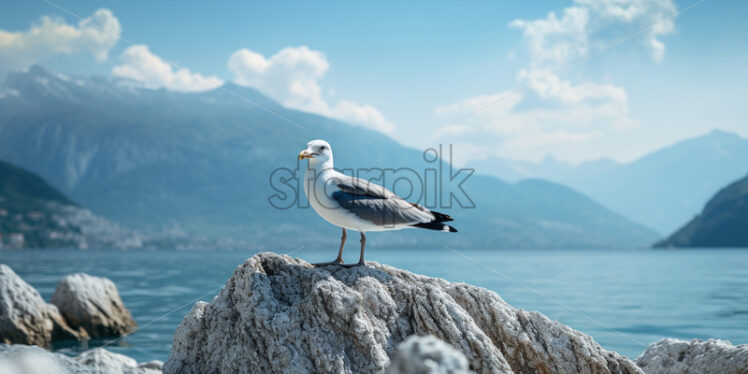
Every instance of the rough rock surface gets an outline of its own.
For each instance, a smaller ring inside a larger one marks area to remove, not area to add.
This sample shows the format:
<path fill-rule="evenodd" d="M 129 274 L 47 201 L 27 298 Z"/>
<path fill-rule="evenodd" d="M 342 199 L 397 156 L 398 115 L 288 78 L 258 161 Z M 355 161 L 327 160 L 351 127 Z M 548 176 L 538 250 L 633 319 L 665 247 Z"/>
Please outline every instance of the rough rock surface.
<path fill-rule="evenodd" d="M 385 374 L 467 374 L 471 373 L 467 360 L 463 354 L 444 342 L 432 336 L 427 336 L 423 337 L 414 335 L 408 338 L 398 346 L 391 363 Z"/>
<path fill-rule="evenodd" d="M 658 341 L 650 345 L 636 360 L 637 364 L 648 374 L 708 374 L 712 373 L 729 374 L 748 374 L 748 344 L 733 346 L 729 341 L 710 339 L 705 341 L 697 339 L 690 341 L 667 338 Z"/>
<path fill-rule="evenodd" d="M 198 302 L 182 321 L 175 334 L 171 355 L 164 367 L 165 373 L 276 373 L 287 372 L 364 373 L 381 372 L 387 368 L 398 344 L 411 335 L 432 335 L 459 349 L 466 357 L 472 370 L 481 373 L 643 373 L 634 363 L 616 353 L 605 351 L 588 336 L 551 320 L 539 313 L 515 309 L 502 300 L 496 293 L 482 288 L 418 275 L 371 262 L 366 267 L 346 268 L 334 266 L 313 268 L 305 261 L 271 253 L 262 253 L 254 256 L 238 267 L 223 289 L 211 303 Z"/>
<path fill-rule="evenodd" d="M 52 304 L 56 305 L 62 315 L 70 326 L 84 329 L 92 338 L 103 337 L 115 337 L 124 335 L 135 330 L 137 326 L 130 313 L 125 307 L 116 287 L 112 281 L 106 278 L 96 277 L 81 273 L 66 275 L 58 284 L 51 300 Z"/>
<path fill-rule="evenodd" d="M 47 304 L 36 290 L 22 279 L 8 266 L 0 263 L 0 343 L 15 344 L 31 344 L 43 346 L 48 346 L 51 341 L 84 339 L 89 338 L 84 331 L 75 331 L 68 326 L 54 305 Z"/>
<path fill-rule="evenodd" d="M 162 362 L 155 361 L 139 364 L 132 358 L 105 350 L 100 348 L 88 351 L 76 357 L 70 357 L 60 354 L 50 352 L 35 346 L 17 345 L 0 345 L 0 373 L 7 374 L 156 374 L 161 373 Z"/>

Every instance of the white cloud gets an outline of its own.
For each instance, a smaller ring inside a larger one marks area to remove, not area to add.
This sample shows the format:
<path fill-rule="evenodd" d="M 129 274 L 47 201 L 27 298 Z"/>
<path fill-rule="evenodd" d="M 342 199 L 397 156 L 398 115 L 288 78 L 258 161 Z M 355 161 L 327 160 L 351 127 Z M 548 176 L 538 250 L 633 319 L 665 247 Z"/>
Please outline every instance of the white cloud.
<path fill-rule="evenodd" d="M 360 104 L 353 101 L 341 100 L 332 108 L 328 115 L 337 118 L 355 123 L 362 124 L 385 133 L 392 133 L 395 129 L 395 125 L 386 119 L 382 113 L 373 106 L 366 104 Z"/>
<path fill-rule="evenodd" d="M 149 88 L 164 88 L 175 91 L 190 92 L 211 90 L 222 85 L 224 81 L 214 76 L 206 77 L 198 73 L 192 73 L 189 69 L 181 68 L 173 69 L 171 65 L 150 51 L 146 45 L 134 45 L 124 50 L 120 57 L 121 64 L 116 66 L 111 70 L 114 76 L 131 80 L 138 82 Z"/>
<path fill-rule="evenodd" d="M 463 160 L 484 158 L 490 155 L 513 158 L 540 160 L 548 153 L 575 158 L 586 156 L 580 150 L 605 138 L 610 139 L 639 126 L 639 122 L 629 115 L 627 94 L 624 88 L 613 84 L 586 81 L 574 82 L 561 78 L 558 73 L 577 61 L 629 35 L 640 37 L 656 62 L 663 58 L 665 48 L 659 37 L 674 31 L 674 22 L 670 17 L 676 10 L 671 0 L 575 0 L 575 4 L 557 12 L 550 12 L 543 18 L 532 20 L 514 20 L 509 26 L 520 29 L 529 55 L 529 66 L 516 72 L 518 88 L 500 94 L 479 96 L 436 108 L 435 113 L 438 119 L 453 122 L 436 130 L 433 140 L 461 145 Z"/>
<path fill-rule="evenodd" d="M 529 21 L 517 20 L 511 22 L 509 26 L 521 29 L 530 54 L 533 69 L 540 66 L 555 68 L 589 54 L 592 45 L 602 48 L 604 46 L 632 35 L 644 38 L 654 60 L 659 61 L 663 58 L 665 46 L 657 37 L 674 32 L 674 21 L 671 17 L 677 10 L 672 0 L 575 0 L 575 5 L 563 9 L 559 18 L 555 12 L 551 12 L 544 18 Z"/>
<path fill-rule="evenodd" d="M 589 12 L 586 8 L 570 7 L 563 10 L 561 17 L 557 16 L 555 12 L 550 12 L 546 18 L 529 21 L 517 20 L 511 22 L 509 26 L 521 29 L 531 56 L 533 66 L 553 64 L 560 65 L 587 53 L 589 46 L 587 31 L 589 16 Z"/>
<path fill-rule="evenodd" d="M 297 109 L 315 112 L 319 112 L 328 107 L 321 97 L 321 89 L 318 82 L 324 75 L 329 68 L 325 55 L 320 52 L 311 50 L 306 47 L 293 48 L 289 47 L 283 49 L 268 59 L 258 53 L 245 49 L 239 50 L 232 54 L 228 62 L 228 68 L 233 72 L 236 84 L 255 87 L 272 97 L 281 101 L 286 105 Z"/>
<path fill-rule="evenodd" d="M 237 50 L 229 59 L 228 67 L 234 75 L 234 83 L 256 88 L 289 107 L 319 114 L 361 125 L 387 133 L 394 131 L 395 126 L 389 121 L 373 106 L 348 100 L 341 100 L 331 106 L 323 96 L 320 81 L 328 70 L 330 65 L 323 53 L 302 46 L 284 48 L 269 58 L 248 49 Z"/>
<path fill-rule="evenodd" d="M 68 24 L 62 19 L 44 16 L 28 30 L 15 32 L 0 30 L 0 73 L 26 68 L 45 59 L 56 55 L 88 52 L 98 61 L 106 60 L 110 49 L 116 44 L 120 36 L 121 28 L 118 20 L 108 9 L 99 9 L 90 16 L 78 22 L 77 26 Z"/>
<path fill-rule="evenodd" d="M 433 136 L 434 141 L 459 145 L 461 161 L 484 158 L 488 155 L 539 161 L 548 153 L 576 148 L 582 143 L 596 140 L 608 132 L 625 131 L 638 126 L 638 122 L 629 117 L 626 92 L 620 87 L 607 84 L 588 83 L 574 84 L 560 79 L 546 70 L 519 70 L 518 82 L 529 89 L 507 91 L 502 93 L 469 98 L 435 109 L 435 114 L 440 121 L 453 122 L 436 130 Z"/>
<path fill-rule="evenodd" d="M 600 84 L 585 82 L 580 84 L 574 85 L 567 81 L 561 79 L 549 69 L 541 69 L 529 70 L 521 69 L 518 74 L 518 79 L 520 83 L 527 86 L 544 99 L 554 99 L 566 104 L 578 104 L 587 100 L 608 100 L 619 103 L 626 103 L 627 99 L 625 90 L 621 87 L 608 84 Z"/>
<path fill-rule="evenodd" d="M 580 156 L 579 149 L 585 143 L 597 141 L 602 137 L 609 136 L 638 127 L 638 121 L 630 118 L 625 92 L 620 87 L 588 83 L 573 85 L 568 82 L 549 78 L 545 81 L 541 81 L 528 91 L 509 91 L 499 94 L 470 98 L 434 109 L 438 120 L 452 123 L 436 130 L 432 140 L 443 143 L 458 144 L 459 153 L 457 162 L 462 163 L 471 159 L 481 159 L 492 156 L 538 161 L 550 153 L 559 153 L 573 157 Z"/>
<path fill-rule="evenodd" d="M 628 24 L 636 31 L 642 31 L 645 39 L 651 50 L 652 59 L 660 62 L 664 55 L 665 45 L 657 37 L 671 33 L 676 29 L 672 16 L 678 10 L 672 0 L 574 0 L 579 6 L 587 8 L 597 21 L 593 26 L 597 32 L 612 24 Z"/>
<path fill-rule="evenodd" d="M 452 117 L 456 118 L 460 116 L 466 116 L 474 113 L 484 116 L 493 116 L 504 115 L 517 105 L 523 98 L 523 94 L 513 91 L 509 91 L 497 94 L 472 97 L 450 105 L 438 107 L 435 112 L 437 116 L 444 117 Z"/>
<path fill-rule="evenodd" d="M 621 129 L 625 126 L 633 126 L 633 119 L 623 123 L 619 118 L 627 118 L 627 108 L 625 104 L 608 101 L 601 103 L 595 103 L 589 100 L 575 105 L 565 105 L 548 108 L 538 107 L 523 109 L 518 107 L 525 98 L 520 91 L 510 91 L 502 94 L 467 99 L 442 107 L 437 108 L 435 112 L 438 119 L 448 121 L 457 118 L 463 120 L 440 128 L 433 134 L 433 140 L 444 143 L 456 144 L 458 152 L 456 156 L 459 164 L 468 160 L 485 158 L 490 155 L 504 157 L 539 161 L 549 152 L 562 150 L 572 147 L 578 147 L 582 143 L 595 140 L 605 133 L 599 128 L 598 123 L 615 122 Z M 490 98 L 504 98 L 500 104 L 506 108 L 492 111 L 490 107 L 479 111 Z"/>

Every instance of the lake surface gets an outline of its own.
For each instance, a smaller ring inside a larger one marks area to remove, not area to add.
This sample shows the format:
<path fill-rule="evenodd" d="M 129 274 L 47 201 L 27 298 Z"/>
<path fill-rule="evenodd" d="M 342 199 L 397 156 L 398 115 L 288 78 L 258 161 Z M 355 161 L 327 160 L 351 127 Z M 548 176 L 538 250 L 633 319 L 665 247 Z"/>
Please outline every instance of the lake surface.
<path fill-rule="evenodd" d="M 605 348 L 616 351 L 633 359 L 651 342 L 664 337 L 687 339 L 712 337 L 729 340 L 734 344 L 748 343 L 748 250 L 601 250 L 567 251 L 461 250 L 457 253 L 446 249 L 430 250 L 402 250 L 373 248 L 367 251 L 367 259 L 426 275 L 482 286 L 497 292 L 509 303 L 518 308 L 539 311 L 551 318 L 590 335 Z M 110 278 L 115 282 L 125 303 L 141 329 L 106 348 L 142 361 L 167 360 L 175 328 L 197 299 L 209 301 L 232 274 L 235 268 L 255 252 L 145 251 L 107 251 L 39 250 L 35 251 L 0 251 L 0 262 L 8 265 L 49 300 L 59 279 L 66 274 L 81 272 Z M 334 258 L 337 248 L 331 248 L 324 251 L 303 249 L 291 254 L 311 262 L 326 261 Z M 358 251 L 349 249 L 345 256 L 348 262 L 357 261 Z M 62 353 L 75 354 L 81 347 L 57 347 Z M 91 342 L 92 347 L 103 342 Z"/>

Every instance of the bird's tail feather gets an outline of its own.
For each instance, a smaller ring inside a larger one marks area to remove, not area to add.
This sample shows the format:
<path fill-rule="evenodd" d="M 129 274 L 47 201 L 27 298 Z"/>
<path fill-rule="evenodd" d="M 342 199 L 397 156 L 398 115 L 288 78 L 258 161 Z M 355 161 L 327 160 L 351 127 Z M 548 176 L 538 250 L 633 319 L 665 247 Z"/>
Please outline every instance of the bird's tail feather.
<path fill-rule="evenodd" d="M 414 227 L 432 230 L 448 232 L 457 232 L 457 229 L 451 226 L 435 221 L 431 221 L 433 222 L 420 223 L 412 225 Z"/>

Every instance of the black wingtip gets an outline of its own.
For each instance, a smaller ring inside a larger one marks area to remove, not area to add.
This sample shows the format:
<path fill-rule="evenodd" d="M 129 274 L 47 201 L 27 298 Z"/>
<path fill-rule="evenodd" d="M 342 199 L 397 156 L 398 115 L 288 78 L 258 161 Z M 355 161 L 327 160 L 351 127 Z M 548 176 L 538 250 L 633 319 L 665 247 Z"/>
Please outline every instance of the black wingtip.
<path fill-rule="evenodd" d="M 459 231 L 455 228 L 451 226 L 447 226 L 449 227 L 449 232 L 457 232 Z"/>
<path fill-rule="evenodd" d="M 434 217 L 434 221 L 439 222 L 447 222 L 454 221 L 452 217 L 446 214 L 434 211 L 430 211 Z"/>

